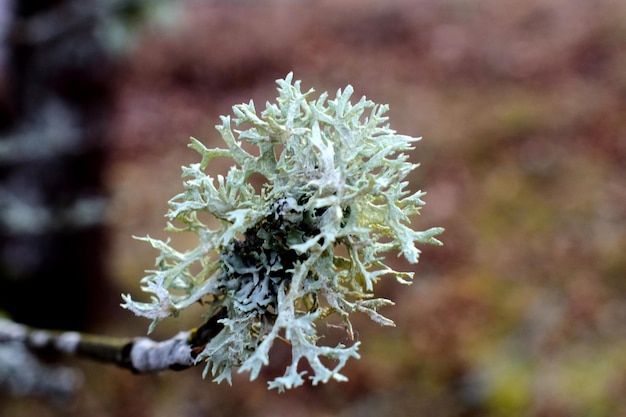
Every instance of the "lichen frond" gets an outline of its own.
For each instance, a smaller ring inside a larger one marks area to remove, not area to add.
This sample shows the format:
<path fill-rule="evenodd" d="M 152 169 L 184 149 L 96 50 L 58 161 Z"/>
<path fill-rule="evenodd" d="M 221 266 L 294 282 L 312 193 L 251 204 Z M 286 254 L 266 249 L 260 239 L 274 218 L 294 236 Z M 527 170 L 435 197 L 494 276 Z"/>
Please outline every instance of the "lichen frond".
<path fill-rule="evenodd" d="M 401 283 L 410 283 L 413 273 L 394 270 L 383 262 L 383 253 L 396 250 L 412 263 L 418 262 L 419 250 L 415 244 L 441 244 L 435 237 L 443 231 L 440 227 L 417 232 L 410 227 L 409 216 L 417 214 L 423 204 L 424 192 L 408 193 L 406 176 L 418 166 L 408 161 L 407 153 L 419 139 L 398 134 L 387 125 L 386 106 L 377 105 L 364 98 L 352 104 L 352 86 L 339 90 L 332 101 L 325 92 L 315 100 L 309 99 L 314 90 L 304 91 L 290 73 L 285 79 L 277 81 L 279 98 L 258 114 L 252 102 L 233 106 L 234 118 L 222 117 L 222 124 L 216 127 L 229 149 L 210 149 L 194 138 L 190 146 L 202 155 L 201 162 L 183 168 L 184 191 L 170 201 L 169 230 L 196 233 L 199 237 L 199 247 L 187 252 L 178 252 L 166 242 L 144 238 L 162 254 L 157 258 L 157 270 L 149 272 L 143 280 L 143 289 L 151 295 L 151 302 L 138 302 L 124 295 L 124 307 L 153 320 L 153 325 L 198 301 L 207 304 L 209 314 L 224 306 L 228 310 L 221 332 L 208 343 L 197 359 L 207 361 L 206 373 L 211 372 L 217 381 L 230 381 L 233 368 L 249 372 L 253 380 L 268 362 L 270 348 L 278 338 L 292 345 L 292 362 L 283 375 L 268 384 L 280 391 L 302 385 L 305 373 L 297 367 L 303 357 L 312 367 L 312 384 L 346 379 L 339 373 L 349 358 L 358 358 L 358 345 L 321 346 L 317 326 L 327 315 L 336 314 L 342 319 L 348 335 L 352 336 L 351 314 L 362 311 L 380 325 L 394 325 L 377 311 L 393 302 L 373 296 L 374 285 L 384 275 L 394 276 Z M 214 158 L 230 156 L 236 163 L 225 176 L 212 177 L 205 172 Z M 253 174 L 261 174 L 267 181 L 258 193 L 248 181 Z M 199 213 L 208 213 L 218 220 L 213 228 L 199 220 Z M 257 146 L 259 151 L 256 156 L 243 149 L 242 140 Z M 346 247 L 347 258 L 334 253 L 339 246 Z"/>

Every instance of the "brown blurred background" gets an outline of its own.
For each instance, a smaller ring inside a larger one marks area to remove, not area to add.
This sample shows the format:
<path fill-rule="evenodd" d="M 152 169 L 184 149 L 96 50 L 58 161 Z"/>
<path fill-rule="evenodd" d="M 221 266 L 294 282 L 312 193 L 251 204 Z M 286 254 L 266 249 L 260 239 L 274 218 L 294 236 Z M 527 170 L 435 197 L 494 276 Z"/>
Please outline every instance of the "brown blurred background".
<path fill-rule="evenodd" d="M 423 215 L 412 220 L 415 228 L 446 227 L 441 248 L 424 247 L 418 266 L 395 261 L 398 268 L 416 271 L 415 283 L 409 288 L 388 280 L 380 283 L 377 293 L 398 303 L 382 312 L 397 322 L 396 328 L 381 328 L 362 317 L 356 319 L 363 359 L 347 364 L 349 382 L 303 387 L 281 395 L 266 390 L 266 380 L 282 370 L 281 356 L 256 382 L 238 374 L 232 387 L 201 379 L 201 369 L 141 377 L 103 365 L 75 362 L 86 374 L 85 387 L 68 403 L 58 405 L 37 399 L 0 396 L 0 415 L 70 416 L 431 416 L 626 416 L 626 2 L 614 0 L 582 1 L 347 0 L 269 1 L 190 1 L 165 11 L 171 25 L 145 25 L 131 34 L 105 24 L 109 38 L 90 38 L 79 32 L 62 63 L 75 62 L 92 78 L 69 71 L 49 83 L 62 102 L 88 112 L 79 119 L 101 154 L 82 168 L 71 168 L 69 178 L 93 178 L 77 195 L 102 196 L 106 204 L 78 245 L 58 245 L 69 257 L 53 276 L 56 283 L 37 296 L 34 284 L 20 294 L 2 289 L 0 299 L 11 299 L 35 320 L 73 302 L 72 286 L 81 290 L 80 321 L 70 307 L 58 323 L 113 335 L 141 335 L 149 323 L 117 307 L 121 291 L 141 297 L 138 281 L 153 264 L 156 253 L 146 244 L 132 240 L 131 235 L 163 237 L 167 200 L 182 190 L 179 166 L 197 162 L 200 158 L 186 146 L 192 135 L 211 147 L 222 145 L 213 125 L 237 103 L 254 99 L 258 110 L 276 97 L 274 80 L 291 72 L 318 93 L 354 85 L 355 95 L 390 104 L 390 125 L 400 133 L 422 137 L 411 159 L 422 164 L 411 178 L 411 189 L 428 191 Z M 5 111 L 3 144 L 12 139 L 25 112 L 42 113 L 41 108 L 15 104 L 13 74 L 5 69 L 0 84 Z M 8 157 L 15 142 L 3 146 L 3 217 L 11 201 L 6 195 L 17 162 Z M 196 311 L 161 325 L 155 337 L 168 337 L 180 329 L 198 325 Z M 57 171 L 36 161 L 26 165 L 40 169 L 44 179 Z M 19 253 L 29 253 L 38 235 L 29 234 Z M 127 10 L 126 21 L 139 20 L 139 8 Z M 5 249 L 3 269 L 11 269 L 12 254 Z M 18 56 L 34 44 L 22 40 Z M 5 230 L 5 247 L 17 238 Z M 21 65 L 35 65 L 30 52 Z M 4 281 L 20 281 L 16 271 Z M 76 257 L 90 261 L 76 268 Z M 13 68 L 14 61 L 4 59 L 4 68 Z M 31 273 L 42 280 L 42 270 Z"/>

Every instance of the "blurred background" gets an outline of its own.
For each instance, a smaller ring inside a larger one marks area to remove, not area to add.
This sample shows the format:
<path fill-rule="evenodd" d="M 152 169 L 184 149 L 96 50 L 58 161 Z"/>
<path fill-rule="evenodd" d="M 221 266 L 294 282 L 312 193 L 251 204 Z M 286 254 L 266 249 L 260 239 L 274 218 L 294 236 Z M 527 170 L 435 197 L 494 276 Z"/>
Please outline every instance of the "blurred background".
<path fill-rule="evenodd" d="M 274 81 L 292 71 L 305 88 L 332 92 L 351 83 L 356 95 L 390 105 L 390 125 L 401 134 L 424 137 L 410 157 L 422 166 L 411 176 L 411 189 L 428 191 L 422 215 L 412 220 L 415 229 L 444 226 L 443 247 L 423 247 L 421 263 L 412 266 L 392 257 L 395 267 L 417 273 L 413 286 L 382 280 L 376 291 L 398 303 L 382 312 L 396 322 L 396 328 L 381 328 L 362 317 L 355 319 L 363 358 L 347 364 L 349 382 L 303 387 L 281 395 L 266 390 L 266 382 L 285 368 L 281 351 L 257 382 L 238 374 L 232 387 L 201 379 L 201 369 L 139 377 L 109 366 L 69 360 L 86 374 L 83 388 L 64 403 L 0 393 L 0 415 L 5 416 L 384 416 L 626 416 L 626 2 L 615 0 L 504 0 L 373 0 L 157 1 L 0 0 L 0 308 L 17 320 L 38 326 L 84 330 L 120 336 L 144 335 L 149 323 L 118 307 L 122 291 L 140 298 L 139 280 L 158 254 L 132 235 L 163 238 L 168 199 L 182 191 L 180 167 L 200 160 L 187 145 L 192 135 L 211 147 L 222 145 L 213 125 L 236 104 L 253 99 L 260 110 L 277 96 Z M 199 324 L 197 310 L 157 327 L 156 339 Z M 214 165 L 210 173 L 222 172 L 228 167 Z"/>

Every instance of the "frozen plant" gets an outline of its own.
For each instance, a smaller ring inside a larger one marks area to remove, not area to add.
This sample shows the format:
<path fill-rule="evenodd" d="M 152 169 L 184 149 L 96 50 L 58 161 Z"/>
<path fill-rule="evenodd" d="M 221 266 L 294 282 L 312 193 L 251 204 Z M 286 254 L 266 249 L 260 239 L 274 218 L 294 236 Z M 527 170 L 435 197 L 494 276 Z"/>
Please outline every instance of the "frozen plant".
<path fill-rule="evenodd" d="M 354 89 L 348 86 L 330 101 L 326 92 L 312 100 L 313 89 L 303 93 L 291 73 L 284 80 L 277 80 L 279 97 L 258 114 L 253 102 L 233 106 L 234 118 L 225 116 L 217 128 L 229 149 L 209 149 L 193 137 L 190 146 L 202 155 L 201 162 L 183 168 L 184 192 L 170 199 L 168 231 L 195 233 L 200 241 L 195 249 L 181 253 L 166 242 L 147 237 L 143 239 L 161 252 L 152 271 L 142 280 L 144 291 L 151 294 L 151 302 L 138 302 L 125 295 L 123 307 L 152 320 L 150 331 L 159 322 L 198 302 L 206 306 L 206 319 L 218 316 L 216 334 L 197 352 L 196 361 L 206 361 L 205 375 L 211 371 L 216 381 L 230 380 L 233 368 L 249 372 L 252 380 L 268 362 L 270 349 L 277 339 L 290 345 L 293 359 L 283 375 L 268 383 L 280 391 L 303 385 L 305 372 L 297 367 L 304 357 L 310 365 L 312 384 L 345 379 L 340 371 L 350 357 L 358 358 L 358 342 L 354 342 L 350 314 L 361 311 L 381 325 L 394 325 L 377 311 L 393 302 L 373 296 L 374 284 L 386 274 L 405 284 L 411 281 L 413 273 L 396 271 L 384 263 L 383 253 L 397 251 L 413 264 L 419 260 L 416 243 L 441 244 L 435 237 L 443 231 L 440 227 L 418 232 L 409 227 L 409 216 L 419 213 L 424 192 L 408 193 L 406 177 L 417 165 L 408 161 L 407 153 L 418 139 L 398 134 L 387 125 L 386 107 L 362 98 L 354 104 L 350 100 Z M 319 321 L 336 314 L 351 341 L 350 345 L 325 346 L 318 330 Z M 216 157 L 231 157 L 236 164 L 226 174 L 213 177 L 205 172 Z M 266 179 L 258 193 L 250 182 L 252 175 Z M 258 147 L 258 155 L 247 152 L 242 142 Z M 205 212 L 218 221 L 207 225 Z"/>

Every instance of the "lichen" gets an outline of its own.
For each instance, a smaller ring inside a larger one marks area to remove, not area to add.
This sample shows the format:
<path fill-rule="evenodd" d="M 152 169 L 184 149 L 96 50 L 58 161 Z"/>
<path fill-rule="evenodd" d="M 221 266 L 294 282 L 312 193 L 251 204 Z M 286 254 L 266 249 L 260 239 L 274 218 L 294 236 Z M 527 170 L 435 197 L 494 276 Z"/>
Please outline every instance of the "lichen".
<path fill-rule="evenodd" d="M 358 358 L 358 342 L 354 342 L 350 314 L 360 311 L 382 326 L 394 324 L 377 311 L 393 302 L 373 296 L 374 285 L 384 274 L 394 277 L 401 283 L 410 283 L 414 273 L 395 271 L 385 263 L 383 254 L 396 251 L 413 263 L 417 262 L 419 253 L 416 243 L 441 244 L 435 237 L 444 229 L 412 230 L 409 218 L 420 210 L 425 192 L 408 192 L 406 177 L 418 165 L 409 162 L 407 153 L 419 139 L 398 134 L 387 125 L 387 108 L 362 98 L 354 104 L 350 100 L 353 90 L 349 85 L 330 100 L 325 92 L 315 100 L 310 98 L 314 90 L 303 92 L 290 73 L 285 79 L 277 81 L 279 98 L 258 115 L 253 102 L 233 106 L 234 120 L 225 115 L 217 128 L 229 149 L 209 149 L 193 137 L 190 146 L 202 155 L 201 162 L 183 168 L 185 191 L 171 199 L 167 231 L 196 233 L 199 245 L 191 251 L 179 252 L 165 242 L 147 237 L 143 239 L 160 251 L 156 269 L 143 278 L 144 291 L 151 294 L 151 302 L 138 302 L 125 295 L 123 307 L 152 320 L 151 330 L 161 320 L 176 315 L 190 305 L 199 302 L 206 306 L 207 318 L 226 307 L 227 317 L 219 321 L 224 327 L 204 348 L 197 358 L 206 362 L 205 374 L 211 372 L 216 381 L 230 380 L 233 368 L 249 372 L 252 380 L 268 362 L 270 349 L 277 340 L 289 343 L 293 361 L 283 374 L 268 385 L 281 391 L 301 385 L 307 372 L 299 369 L 300 359 L 305 358 L 311 367 L 311 383 L 346 380 L 340 371 L 350 357 Z M 323 346 L 317 325 L 330 315 L 338 315 L 349 338 L 350 345 Z M 215 157 L 231 157 L 235 163 L 225 176 L 212 177 L 205 172 Z M 219 224 L 212 227 L 200 220 L 199 213 L 209 213 Z M 266 180 L 258 192 L 249 180 L 259 174 Z M 258 155 L 250 154 L 242 145 L 242 140 L 258 148 Z M 234 131 L 232 123 L 244 129 Z"/>

